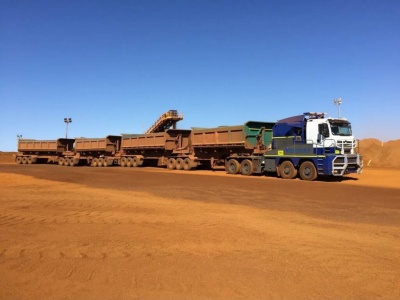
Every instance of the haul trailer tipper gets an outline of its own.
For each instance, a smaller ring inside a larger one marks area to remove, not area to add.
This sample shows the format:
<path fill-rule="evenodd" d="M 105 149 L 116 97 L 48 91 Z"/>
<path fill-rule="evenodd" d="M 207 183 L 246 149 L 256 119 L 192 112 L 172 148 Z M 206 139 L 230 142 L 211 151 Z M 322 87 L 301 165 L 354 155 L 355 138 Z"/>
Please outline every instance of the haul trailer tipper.
<path fill-rule="evenodd" d="M 161 166 L 166 166 L 170 169 L 183 169 L 188 170 L 197 167 L 197 159 L 193 156 L 190 144 L 190 130 L 173 129 L 169 129 L 163 132 L 144 134 L 123 134 L 121 144 L 121 166 L 134 167 L 146 164 Z"/>
<path fill-rule="evenodd" d="M 209 128 L 205 129 L 193 128 L 191 142 L 195 155 L 200 163 L 214 169 L 224 168 L 228 174 L 233 174 L 241 173 L 244 175 L 251 175 L 253 172 L 253 161 L 259 161 L 264 153 L 271 147 L 272 133 L 272 129 L 275 123 L 269 122 L 248 121 L 244 125 L 232 126 L 223 126 L 215 128 Z"/>
<path fill-rule="evenodd" d="M 51 162 L 56 163 L 67 153 L 73 150 L 74 139 L 61 138 L 56 140 L 44 140 L 22 139 L 18 139 L 18 153 L 16 156 L 16 163 L 21 164 L 29 164 L 43 162 Z"/>

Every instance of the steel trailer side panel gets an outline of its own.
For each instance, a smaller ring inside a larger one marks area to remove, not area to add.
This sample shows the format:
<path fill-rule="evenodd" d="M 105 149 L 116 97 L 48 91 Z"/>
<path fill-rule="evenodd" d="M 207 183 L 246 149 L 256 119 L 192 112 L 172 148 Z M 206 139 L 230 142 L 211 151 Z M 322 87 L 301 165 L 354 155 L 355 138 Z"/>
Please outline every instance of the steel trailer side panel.
<path fill-rule="evenodd" d="M 105 138 L 82 138 L 76 139 L 75 144 L 75 150 L 78 152 L 92 152 L 97 151 L 101 152 L 114 153 L 119 150 L 119 148 L 118 150 L 120 144 L 121 138 L 120 136 L 114 136 L 110 135 Z"/>
<path fill-rule="evenodd" d="M 139 135 L 122 135 L 121 148 L 124 150 L 141 150 L 152 149 L 156 148 L 170 151 L 188 148 L 190 143 L 190 135 L 191 131 L 189 130 L 170 129 L 164 132 Z"/>
<path fill-rule="evenodd" d="M 73 149 L 74 139 L 69 139 L 61 138 L 57 140 L 18 140 L 18 151 L 22 153 L 38 153 L 42 152 L 51 153 L 61 153 L 65 151 L 69 151 Z"/>

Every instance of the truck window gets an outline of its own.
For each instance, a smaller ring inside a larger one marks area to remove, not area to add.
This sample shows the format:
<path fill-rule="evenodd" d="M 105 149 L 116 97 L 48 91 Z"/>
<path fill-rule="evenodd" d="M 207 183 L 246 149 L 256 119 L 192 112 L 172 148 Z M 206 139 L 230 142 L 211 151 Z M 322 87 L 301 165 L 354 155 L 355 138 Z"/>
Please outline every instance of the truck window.
<path fill-rule="evenodd" d="M 329 131 L 328 125 L 325 123 L 321 124 L 318 125 L 318 130 L 319 134 L 320 134 L 324 137 L 328 137 L 330 136 Z"/>

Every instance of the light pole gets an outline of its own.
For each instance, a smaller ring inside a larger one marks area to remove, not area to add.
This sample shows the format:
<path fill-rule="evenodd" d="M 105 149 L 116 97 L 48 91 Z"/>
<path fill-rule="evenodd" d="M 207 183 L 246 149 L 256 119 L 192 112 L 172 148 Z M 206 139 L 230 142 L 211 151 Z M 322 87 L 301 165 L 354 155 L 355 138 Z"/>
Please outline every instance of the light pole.
<path fill-rule="evenodd" d="M 18 140 L 22 138 L 22 135 L 18 134 L 17 135 Z"/>
<path fill-rule="evenodd" d="M 66 140 L 68 137 L 68 124 L 72 122 L 72 118 L 64 118 L 64 122 L 66 123 Z"/>
<path fill-rule="evenodd" d="M 340 106 L 342 102 L 342 98 L 340 98 L 332 100 L 334 101 L 334 104 L 338 106 L 338 118 L 340 118 Z"/>

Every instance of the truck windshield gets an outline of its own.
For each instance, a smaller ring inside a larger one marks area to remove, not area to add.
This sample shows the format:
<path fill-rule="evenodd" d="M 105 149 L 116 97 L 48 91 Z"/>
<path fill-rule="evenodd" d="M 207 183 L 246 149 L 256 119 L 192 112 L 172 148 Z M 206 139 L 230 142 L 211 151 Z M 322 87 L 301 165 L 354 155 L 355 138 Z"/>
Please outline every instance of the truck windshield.
<path fill-rule="evenodd" d="M 346 122 L 336 122 L 332 121 L 334 122 L 330 122 L 331 126 L 331 131 L 333 135 L 346 136 L 351 136 L 352 134 L 351 127 L 350 123 Z"/>

